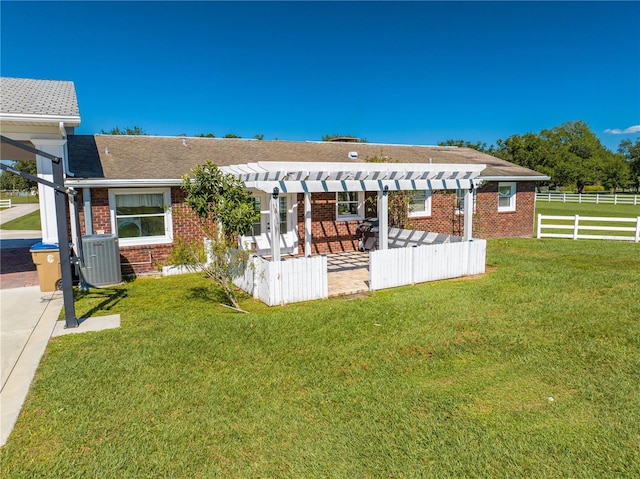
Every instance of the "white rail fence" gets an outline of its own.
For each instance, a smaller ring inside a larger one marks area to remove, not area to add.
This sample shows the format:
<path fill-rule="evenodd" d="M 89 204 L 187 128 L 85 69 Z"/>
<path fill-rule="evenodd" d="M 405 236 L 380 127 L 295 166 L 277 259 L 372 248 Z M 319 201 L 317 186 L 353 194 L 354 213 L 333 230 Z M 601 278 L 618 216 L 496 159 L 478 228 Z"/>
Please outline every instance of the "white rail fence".
<path fill-rule="evenodd" d="M 486 260 L 486 241 L 477 239 L 467 242 L 429 244 L 418 246 L 371 251 L 369 267 L 370 277 L 370 289 L 375 290 L 389 288 L 398 286 L 484 273 Z"/>
<path fill-rule="evenodd" d="M 328 298 L 327 258 L 323 255 L 313 257 L 288 258 L 277 262 L 270 261 L 258 256 L 252 256 L 250 265 L 246 268 L 243 276 L 236 279 L 233 284 L 270 306 L 317 299 Z"/>
<path fill-rule="evenodd" d="M 0 208 L 11 208 L 12 206 L 12 201 L 9 197 L 9 199 L 0 199 Z"/>
<path fill-rule="evenodd" d="M 563 216 L 543 215 L 539 214 L 537 222 L 537 238 L 542 238 L 547 237 L 551 238 L 582 239 L 591 239 L 614 240 L 640 242 L 640 216 L 633 218 L 592 217 L 576 215 L 572 216 Z M 631 234 L 601 234 L 604 232 L 629 233 Z M 559 221 L 564 223 L 549 223 L 544 221 Z M 615 226 L 607 225 L 607 223 L 619 225 L 622 224 L 625 226 Z M 594 223 L 605 223 L 604 225 Z M 557 232 L 548 232 L 550 230 Z"/>
<path fill-rule="evenodd" d="M 580 194 L 558 193 L 536 193 L 536 201 L 574 203 L 610 204 L 617 205 L 640 205 L 640 195 L 620 194 L 604 194 L 594 193 Z"/>

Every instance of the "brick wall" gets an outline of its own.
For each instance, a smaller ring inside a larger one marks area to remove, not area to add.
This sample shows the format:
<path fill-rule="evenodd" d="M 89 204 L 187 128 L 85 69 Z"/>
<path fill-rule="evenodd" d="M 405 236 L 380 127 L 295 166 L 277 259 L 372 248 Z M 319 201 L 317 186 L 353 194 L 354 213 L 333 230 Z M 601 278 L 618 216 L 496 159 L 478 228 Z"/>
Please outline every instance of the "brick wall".
<path fill-rule="evenodd" d="M 517 184 L 516 212 L 498 212 L 498 183 L 490 182 L 478 190 L 473 236 L 486 239 L 510 237 L 533 237 L 535 199 L 535 185 L 531 182 Z M 336 193 L 320 193 L 312 195 L 312 254 L 332 253 L 357 250 L 358 236 L 356 229 L 359 221 L 336 221 Z M 432 195 L 431 216 L 408 219 L 412 228 L 441 233 L 451 234 L 463 231 L 463 215 L 455 215 L 455 192 L 445 191 L 435 191 Z M 134 274 L 138 275 L 156 273 L 165 262 L 172 248 L 171 244 L 142 246 L 120 246 L 123 274 Z M 194 239 L 202 236 L 199 222 L 184 201 L 184 192 L 175 186 L 171 192 L 173 231 L 174 239 Z M 91 192 L 91 198 L 94 234 L 111 234 L 108 188 L 93 188 Z M 304 254 L 304 194 L 297 194 L 299 253 Z M 375 203 L 376 193 L 366 193 L 366 216 L 375 216 Z M 82 235 L 86 235 L 82 194 L 78 199 Z"/>
<path fill-rule="evenodd" d="M 157 245 L 131 246 L 120 246 L 122 273 L 126 275 L 143 275 L 157 273 L 165 263 L 173 245 L 169 244 L 161 244 Z M 199 223 L 192 211 L 184 202 L 184 192 L 179 188 L 174 186 L 171 190 L 173 232 L 174 241 L 179 238 L 190 239 L 201 236 Z M 108 188 L 92 188 L 91 193 L 91 198 L 93 225 L 93 234 L 112 234 L 108 192 Z M 86 234 L 83 200 L 79 194 L 80 198 L 78 202 L 82 235 Z"/>

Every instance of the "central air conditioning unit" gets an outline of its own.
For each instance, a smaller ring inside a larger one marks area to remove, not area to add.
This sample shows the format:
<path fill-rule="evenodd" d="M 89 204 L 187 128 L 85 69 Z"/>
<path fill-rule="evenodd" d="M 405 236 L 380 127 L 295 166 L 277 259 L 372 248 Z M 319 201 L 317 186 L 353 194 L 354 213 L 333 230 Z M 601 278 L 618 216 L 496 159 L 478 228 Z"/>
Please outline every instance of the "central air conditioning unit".
<path fill-rule="evenodd" d="M 118 239 L 117 235 L 87 235 L 82 237 L 82 245 L 84 260 L 84 265 L 81 265 L 81 271 L 86 287 L 97 288 L 118 284 L 122 282 L 122 276 L 120 266 L 120 256 Z"/>

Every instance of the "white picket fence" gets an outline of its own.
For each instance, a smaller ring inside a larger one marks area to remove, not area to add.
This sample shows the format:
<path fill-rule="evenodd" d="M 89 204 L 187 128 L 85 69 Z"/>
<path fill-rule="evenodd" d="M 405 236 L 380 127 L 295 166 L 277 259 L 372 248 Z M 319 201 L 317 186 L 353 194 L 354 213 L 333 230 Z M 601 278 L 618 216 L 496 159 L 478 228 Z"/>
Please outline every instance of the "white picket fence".
<path fill-rule="evenodd" d="M 559 193 L 537 193 L 535 197 L 536 201 L 574 203 L 608 204 L 619 205 L 640 205 L 640 195 L 620 194 L 609 194 L 591 193 L 581 194 Z"/>
<path fill-rule="evenodd" d="M 418 246 L 371 251 L 369 264 L 370 280 L 369 286 L 371 290 L 376 290 L 423 282 L 454 278 L 469 275 L 485 273 L 486 253 L 486 240 L 475 239 L 474 241 L 432 244 Z"/>
<path fill-rule="evenodd" d="M 592 217 L 576 215 L 572 216 L 565 216 L 543 215 L 539 214 L 537 222 L 537 238 L 542 238 L 547 237 L 551 238 L 584 239 L 592 239 L 615 240 L 640 242 L 640 216 L 633 218 Z M 631 233 L 627 235 L 604 235 L 599 233 L 608 231 L 613 232 Z M 625 226 L 615 226 L 594 224 L 594 222 L 602 223 L 625 224 Z M 564 221 L 560 224 L 545 223 L 545 221 Z M 565 232 L 548 232 L 548 230 L 558 231 L 562 230 Z"/>
<path fill-rule="evenodd" d="M 12 206 L 12 201 L 9 197 L 9 199 L 0 199 L 0 208 L 11 208 Z"/>
<path fill-rule="evenodd" d="M 245 270 L 244 275 L 235 280 L 234 284 L 248 293 L 270 306 L 279 305 L 303 301 L 328 298 L 327 259 L 325 255 L 310 257 L 287 258 L 276 262 L 257 256 L 251 257 L 251 263 Z"/>

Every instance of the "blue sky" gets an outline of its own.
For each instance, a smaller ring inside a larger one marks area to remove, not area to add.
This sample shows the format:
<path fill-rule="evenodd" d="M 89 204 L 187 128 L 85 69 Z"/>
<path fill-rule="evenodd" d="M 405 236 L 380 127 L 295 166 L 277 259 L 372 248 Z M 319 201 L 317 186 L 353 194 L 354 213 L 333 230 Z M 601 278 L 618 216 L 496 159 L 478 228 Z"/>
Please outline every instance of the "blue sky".
<path fill-rule="evenodd" d="M 640 2 L 229 2 L 13 2 L 2 0 L 0 69 L 3 76 L 74 81 L 83 122 L 77 133 L 97 133 L 104 129 L 139 125 L 150 134 L 167 135 L 213 133 L 219 137 L 231 132 L 246 138 L 262 133 L 266 139 L 320 140 L 323 134 L 350 134 L 378 143 L 433 144 L 451 138 L 491 143 L 517 133 L 535 132 L 575 120 L 585 120 L 605 145 L 614 151 L 622 139 L 638 139 L 640 132 L 613 134 L 640 128 Z"/>

